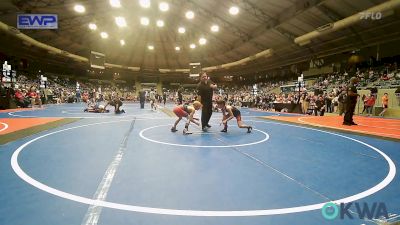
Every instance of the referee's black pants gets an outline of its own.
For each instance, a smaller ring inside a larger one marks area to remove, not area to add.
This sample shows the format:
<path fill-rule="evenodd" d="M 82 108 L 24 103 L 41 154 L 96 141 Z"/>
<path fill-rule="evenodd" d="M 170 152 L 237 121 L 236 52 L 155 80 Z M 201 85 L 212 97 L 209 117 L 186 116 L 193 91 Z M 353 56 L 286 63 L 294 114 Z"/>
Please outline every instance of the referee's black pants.
<path fill-rule="evenodd" d="M 206 124 L 207 126 L 212 115 L 212 103 L 203 103 L 202 111 L 201 116 L 202 128 L 206 127 Z"/>
<path fill-rule="evenodd" d="M 347 103 L 346 106 L 346 111 L 344 117 L 344 123 L 349 124 L 354 123 L 353 121 L 353 117 L 356 106 L 356 103 Z"/>

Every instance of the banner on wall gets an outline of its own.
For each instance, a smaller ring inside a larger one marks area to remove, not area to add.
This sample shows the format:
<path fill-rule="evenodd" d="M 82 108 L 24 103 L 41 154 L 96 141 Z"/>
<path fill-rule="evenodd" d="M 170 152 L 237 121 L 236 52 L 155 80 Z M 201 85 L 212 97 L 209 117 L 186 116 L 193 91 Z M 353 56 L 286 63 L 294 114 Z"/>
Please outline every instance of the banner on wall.
<path fill-rule="evenodd" d="M 1 81 L 3 83 L 8 85 L 16 82 L 16 71 L 12 69 L 11 65 L 8 65 L 7 61 L 5 61 L 2 68 Z"/>

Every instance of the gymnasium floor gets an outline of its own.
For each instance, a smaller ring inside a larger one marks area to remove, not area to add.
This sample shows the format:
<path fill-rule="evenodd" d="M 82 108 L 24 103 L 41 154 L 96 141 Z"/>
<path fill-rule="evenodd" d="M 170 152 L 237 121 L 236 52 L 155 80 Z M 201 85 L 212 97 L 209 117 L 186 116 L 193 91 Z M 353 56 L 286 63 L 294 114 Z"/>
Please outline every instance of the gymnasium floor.
<path fill-rule="evenodd" d="M 384 202 L 392 221 L 400 220 L 400 179 L 396 171 L 400 164 L 399 137 L 393 136 L 389 139 L 351 133 L 289 123 L 292 115 L 298 121 L 298 115 L 280 114 L 241 109 L 243 121 L 254 128 L 252 133 L 247 134 L 245 129 L 239 129 L 234 121 L 229 122 L 229 133 L 220 133 L 220 114 L 214 112 L 210 131 L 204 134 L 194 125 L 189 128 L 194 134 L 186 136 L 182 135 L 183 121 L 178 127 L 178 133 L 170 132 L 171 124 L 176 120 L 168 114 L 174 105 L 169 105 L 156 112 L 150 110 L 148 103 L 142 111 L 137 104 L 126 104 L 122 107 L 128 112 L 122 115 L 85 113 L 81 104 L 51 105 L 42 110 L 6 111 L 0 113 L 0 138 L 42 123 L 52 122 L 65 118 L 72 118 L 77 120 L 4 144 L 0 146 L 0 225 L 64 225 L 85 224 L 121 225 L 130 224 L 153 225 L 262 225 L 295 225 L 338 224 L 344 225 L 379 224 L 377 220 L 358 219 L 340 218 L 329 221 L 322 216 L 321 209 L 326 202 L 334 201 L 338 203 L 356 202 L 372 204 L 376 202 Z M 385 132 L 396 135 L 400 132 L 400 120 L 378 119 L 391 124 Z M 380 129 L 371 119 L 359 124 L 372 129 Z M 352 205 L 351 212 L 356 211 Z M 308 116 L 304 121 L 311 120 Z"/>

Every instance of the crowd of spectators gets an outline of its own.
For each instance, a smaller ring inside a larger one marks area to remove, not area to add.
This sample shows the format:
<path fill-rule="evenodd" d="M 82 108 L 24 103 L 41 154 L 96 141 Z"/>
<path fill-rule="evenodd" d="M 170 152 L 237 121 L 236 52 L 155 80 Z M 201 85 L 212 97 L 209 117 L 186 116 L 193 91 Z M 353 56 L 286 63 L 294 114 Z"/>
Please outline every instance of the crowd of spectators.
<path fill-rule="evenodd" d="M 293 92 L 280 92 L 279 87 L 283 85 L 294 84 L 296 81 L 268 81 L 255 83 L 252 85 L 241 85 L 229 83 L 219 84 L 217 89 L 214 94 L 214 100 L 223 99 L 229 104 L 241 107 L 251 107 L 267 111 L 275 110 L 284 111 L 288 111 L 285 107 L 277 109 L 275 104 L 301 104 L 300 112 L 306 114 L 310 114 L 323 116 L 326 113 L 330 113 L 334 112 L 342 115 L 344 111 L 344 106 L 346 98 L 346 87 L 351 76 L 357 76 L 360 80 L 359 88 L 373 88 L 382 84 L 386 84 L 389 88 L 400 87 L 400 71 L 395 68 L 382 67 L 380 68 L 371 68 L 364 70 L 357 70 L 355 74 L 350 75 L 346 72 L 342 73 L 336 72 L 317 76 L 312 83 L 298 91 Z M 19 75 L 16 83 L 9 88 L 1 87 L 1 92 L 2 96 L 10 96 L 18 107 L 42 107 L 43 104 L 51 104 L 70 103 L 84 101 L 105 101 L 114 97 L 118 97 L 125 101 L 139 101 L 134 87 L 126 84 L 114 83 L 110 82 L 106 83 L 93 82 L 89 81 L 77 81 L 69 78 L 53 76 L 55 77 L 49 77 L 44 86 L 36 79 L 29 79 L 27 76 Z M 157 99 L 161 102 L 165 100 L 171 102 L 190 102 L 195 100 L 197 95 L 195 85 L 190 88 L 163 89 L 161 95 L 156 95 Z M 361 97 L 365 105 L 363 113 L 371 114 L 371 109 L 375 103 L 376 97 L 373 92 L 371 95 Z"/>
<path fill-rule="evenodd" d="M 47 81 L 41 82 L 39 77 L 34 78 L 22 75 L 19 75 L 14 83 L 6 85 L 1 82 L 0 91 L 0 95 L 2 100 L 0 106 L 3 109 L 10 107 L 10 102 L 15 103 L 17 107 L 25 108 L 30 107 L 42 107 L 43 104 L 52 104 L 71 103 L 90 100 L 91 99 L 104 100 L 109 99 L 114 96 L 118 96 L 125 100 L 136 100 L 135 90 L 124 84 L 102 83 L 86 81 L 77 81 L 69 78 L 53 76 L 47 78 Z"/>

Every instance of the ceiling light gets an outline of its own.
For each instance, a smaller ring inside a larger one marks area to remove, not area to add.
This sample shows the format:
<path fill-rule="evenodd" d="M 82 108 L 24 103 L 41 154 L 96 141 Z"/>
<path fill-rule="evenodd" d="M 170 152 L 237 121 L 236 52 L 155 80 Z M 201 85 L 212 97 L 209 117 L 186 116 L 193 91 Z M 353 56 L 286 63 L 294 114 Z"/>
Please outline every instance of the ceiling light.
<path fill-rule="evenodd" d="M 205 45 L 207 42 L 208 41 L 204 38 L 200 38 L 199 41 L 200 46 L 201 45 Z"/>
<path fill-rule="evenodd" d="M 164 21 L 162 20 L 157 20 L 156 24 L 157 24 L 158 27 L 163 27 L 164 25 Z"/>
<path fill-rule="evenodd" d="M 115 21 L 118 27 L 125 27 L 127 26 L 126 21 L 124 17 L 117 17 L 116 16 Z"/>
<path fill-rule="evenodd" d="M 164 12 L 169 10 L 169 4 L 165 2 L 161 2 L 160 4 L 159 2 L 159 9 Z"/>
<path fill-rule="evenodd" d="M 149 25 L 149 19 L 147 17 L 143 17 L 140 19 L 140 23 L 145 26 Z"/>
<path fill-rule="evenodd" d="M 194 17 L 194 12 L 192 11 L 187 11 L 185 15 L 187 19 L 193 19 Z"/>
<path fill-rule="evenodd" d="M 178 46 L 176 46 L 175 49 L 176 51 L 180 51 L 180 47 Z"/>
<path fill-rule="evenodd" d="M 190 44 L 190 48 L 192 49 L 196 48 L 196 45 L 194 44 Z"/>
<path fill-rule="evenodd" d="M 139 0 L 139 5 L 143 8 L 150 8 L 150 4 L 151 6 L 150 0 Z"/>
<path fill-rule="evenodd" d="M 184 27 L 179 27 L 178 30 L 178 32 L 182 34 L 186 32 L 184 31 L 186 31 Z"/>
<path fill-rule="evenodd" d="M 103 39 L 104 39 L 108 38 L 108 34 L 105 32 L 101 32 L 100 34 Z"/>
<path fill-rule="evenodd" d="M 122 46 L 126 45 L 125 44 L 125 41 L 124 40 L 120 40 L 121 47 Z"/>
<path fill-rule="evenodd" d="M 219 26 L 217 25 L 212 25 L 211 27 L 211 31 L 214 32 L 218 32 L 219 30 Z"/>
<path fill-rule="evenodd" d="M 116 8 L 120 8 L 121 6 L 120 0 L 110 0 L 109 2 L 111 6 Z"/>
<path fill-rule="evenodd" d="M 90 23 L 89 25 L 89 29 L 94 30 L 98 29 L 97 28 L 97 25 L 93 23 Z"/>
<path fill-rule="evenodd" d="M 239 10 L 239 8 L 235 6 L 233 6 L 229 9 L 229 13 L 232 15 L 234 15 L 238 14 Z"/>
<path fill-rule="evenodd" d="M 145 8 L 149 8 L 151 4 L 150 0 L 139 0 L 139 3 L 141 7 Z"/>
<path fill-rule="evenodd" d="M 154 50 L 154 46 L 153 45 L 149 45 L 148 48 L 150 50 Z"/>
<path fill-rule="evenodd" d="M 85 7 L 82 5 L 75 5 L 74 8 L 75 11 L 79 13 L 84 13 L 85 11 Z"/>

